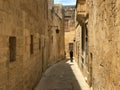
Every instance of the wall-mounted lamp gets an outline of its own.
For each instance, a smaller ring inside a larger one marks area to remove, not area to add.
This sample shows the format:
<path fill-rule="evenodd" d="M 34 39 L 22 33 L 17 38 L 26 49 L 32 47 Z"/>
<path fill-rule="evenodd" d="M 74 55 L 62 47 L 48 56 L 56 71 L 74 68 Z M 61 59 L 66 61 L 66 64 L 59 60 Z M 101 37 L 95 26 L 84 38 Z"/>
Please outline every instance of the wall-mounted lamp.
<path fill-rule="evenodd" d="M 59 31 L 58 26 L 48 26 L 49 30 L 48 28 L 49 31 L 52 27 L 58 28 L 56 29 L 55 29 L 57 34 L 58 34 L 60 30 Z"/>
<path fill-rule="evenodd" d="M 74 39 L 73 41 L 75 42 L 77 40 Z"/>
<path fill-rule="evenodd" d="M 75 42 L 76 40 L 74 37 L 73 41 Z"/>

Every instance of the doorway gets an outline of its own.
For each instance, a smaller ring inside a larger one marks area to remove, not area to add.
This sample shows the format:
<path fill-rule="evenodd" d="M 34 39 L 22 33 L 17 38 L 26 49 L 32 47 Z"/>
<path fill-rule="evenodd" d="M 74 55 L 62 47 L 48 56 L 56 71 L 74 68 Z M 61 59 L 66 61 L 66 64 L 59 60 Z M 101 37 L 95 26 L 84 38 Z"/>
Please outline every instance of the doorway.
<path fill-rule="evenodd" d="M 44 47 L 42 47 L 42 72 L 44 72 Z"/>

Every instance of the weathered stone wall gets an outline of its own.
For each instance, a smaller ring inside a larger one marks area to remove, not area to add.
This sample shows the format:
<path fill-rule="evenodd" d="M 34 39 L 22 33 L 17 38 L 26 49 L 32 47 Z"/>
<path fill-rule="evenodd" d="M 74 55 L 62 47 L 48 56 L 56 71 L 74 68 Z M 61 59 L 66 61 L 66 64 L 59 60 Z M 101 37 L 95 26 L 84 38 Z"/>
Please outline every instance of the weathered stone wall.
<path fill-rule="evenodd" d="M 40 79 L 42 72 L 44 72 L 47 67 L 48 54 L 47 51 L 48 46 L 47 37 L 48 37 L 47 34 L 48 30 L 47 32 L 48 25 L 47 27 L 47 17 L 48 19 L 47 12 L 47 8 L 48 10 L 47 4 L 47 0 L 45 1 L 29 0 L 31 1 L 24 1 L 22 5 L 23 16 L 23 20 L 24 24 L 23 23 L 24 35 L 24 49 L 23 66 L 23 73 L 24 83 L 23 81 L 24 86 L 23 89 L 26 90 L 31 90 L 37 83 Z M 33 52 L 32 54 L 30 53 L 31 43 L 31 34 L 33 38 Z"/>
<path fill-rule="evenodd" d="M 82 53 L 82 49 L 81 51 L 82 44 L 81 41 L 82 43 L 81 34 L 82 36 L 81 32 L 82 34 L 82 29 L 80 25 L 76 27 L 76 31 L 75 35 L 76 39 L 76 53 L 75 51 L 76 55 L 75 53 L 76 57 L 75 55 L 76 59 L 76 60 L 78 64 L 82 71 L 82 65 L 81 67 L 82 63 L 81 57 Z"/>
<path fill-rule="evenodd" d="M 89 68 L 88 52 L 88 14 L 86 10 L 86 5 L 87 7 L 86 2 L 86 0 L 77 0 L 76 9 L 76 51 L 77 49 L 76 53 L 77 51 L 76 56 L 77 60 L 76 60 L 84 76 L 84 78 L 86 81 L 86 82 L 90 83 L 91 79 L 90 81 L 91 78 L 90 77 L 90 72 L 91 72 Z"/>
<path fill-rule="evenodd" d="M 58 60 L 59 59 L 59 60 L 61 59 L 64 58 L 64 48 L 66 48 L 64 47 L 64 28 L 63 28 L 63 18 L 61 18 L 59 15 L 55 13 L 53 16 L 55 18 L 53 19 L 53 25 L 58 26 L 58 29 L 59 29 L 59 33 L 56 33 L 56 29 L 55 28 L 53 28 L 53 43 L 54 43 L 54 45 L 57 45 L 55 46 L 56 47 L 56 50 L 55 49 L 54 46 L 53 47 L 54 48 L 53 51 L 56 51 L 56 53 L 54 52 L 54 54 L 56 58 L 55 58 L 55 60 Z M 56 44 L 55 44 L 56 43 Z M 56 55 L 55 54 L 56 54 Z"/>
<path fill-rule="evenodd" d="M 69 47 L 69 43 L 73 43 L 73 48 L 74 58 L 76 53 L 74 52 L 76 52 L 75 43 L 75 6 L 68 5 L 70 6 L 63 6 L 64 14 L 64 23 L 65 37 L 65 47 L 66 57 L 70 58 L 68 57 L 70 57 L 69 53 L 70 51 Z"/>
<path fill-rule="evenodd" d="M 1 0 L 0 3 L 0 90 L 33 90 L 34 86 L 38 83 L 42 74 L 46 69 L 48 67 L 49 63 L 56 62 L 59 60 L 64 57 L 64 34 L 63 23 L 61 19 L 57 14 L 53 13 L 54 20 L 53 20 L 51 25 L 57 25 L 60 30 L 60 31 L 57 35 L 55 31 L 56 28 L 51 28 L 53 29 L 49 31 L 48 23 L 49 25 L 50 23 L 48 13 L 48 4 L 47 0 L 28 0 L 30 1 L 22 0 L 11 0 L 13 1 L 7 0 Z M 10 59 L 10 42 L 9 37 L 16 37 L 16 42 L 11 42 L 16 44 L 16 46 L 13 46 L 15 51 L 14 56 L 16 56 L 16 60 L 15 60 L 11 62 Z M 52 40 L 51 38 L 50 34 L 51 36 L 52 34 Z"/>
<path fill-rule="evenodd" d="M 23 84 L 23 80 L 22 76 L 23 77 L 21 72 L 23 72 L 22 69 L 23 68 L 22 63 L 23 59 L 22 56 L 23 58 L 23 53 L 21 52 L 23 49 L 23 37 L 22 20 L 22 11 L 20 9 L 20 0 L 17 0 L 15 5 L 15 1 L 3 0 L 1 0 L 0 3 L 0 90 L 22 90 Z M 15 36 L 16 38 L 16 61 L 12 62 L 10 62 L 10 58 L 9 43 L 9 37 L 11 36 Z"/>
<path fill-rule="evenodd" d="M 48 29 L 47 22 L 47 11 L 48 9 L 47 4 L 47 0 L 40 0 L 42 1 L 36 0 L 28 0 L 30 1 L 22 0 L 1 0 L 0 3 L 0 90 L 32 90 L 39 80 L 42 73 L 46 68 L 47 66 L 48 55 L 47 52 L 48 44 L 47 31 L 48 33 L 47 27 Z M 12 62 L 10 62 L 10 56 L 9 41 L 9 37 L 11 36 L 15 36 L 16 38 L 16 60 Z M 30 53 L 31 39 L 31 34 L 33 38 L 33 52 L 32 54 Z"/>
<path fill-rule="evenodd" d="M 92 85 L 94 90 L 119 90 L 120 88 L 120 50 L 119 46 L 120 44 L 119 39 L 120 41 L 120 17 L 120 10 L 119 12 L 120 6 L 120 1 L 116 0 L 89 0 L 89 31 L 89 59 L 92 63 L 90 64 L 92 68 Z"/>
<path fill-rule="evenodd" d="M 60 17 L 58 12 L 57 14 L 54 10 L 55 9 L 50 9 L 52 10 L 49 10 L 49 30 L 48 28 L 49 34 L 48 33 L 49 37 L 49 51 L 48 49 L 49 53 L 49 66 L 57 62 L 63 58 L 64 58 L 64 33 L 63 22 L 63 18 Z M 58 28 L 59 29 L 59 33 L 56 33 L 56 29 Z M 58 8 L 60 7 L 55 7 Z M 52 7 L 54 8 L 54 6 Z M 60 11 L 63 9 L 59 8 L 62 9 Z M 61 13 L 62 15 L 62 12 Z"/>

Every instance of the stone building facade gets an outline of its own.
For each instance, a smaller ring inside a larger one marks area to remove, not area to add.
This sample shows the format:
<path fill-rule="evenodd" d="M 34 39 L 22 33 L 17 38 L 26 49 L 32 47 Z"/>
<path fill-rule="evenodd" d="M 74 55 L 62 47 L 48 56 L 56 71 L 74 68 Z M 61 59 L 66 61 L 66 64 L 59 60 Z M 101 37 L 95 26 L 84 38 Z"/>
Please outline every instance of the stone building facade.
<path fill-rule="evenodd" d="M 64 14 L 64 26 L 65 32 L 73 31 L 75 26 L 75 6 L 73 5 L 74 6 L 68 5 L 70 6 L 63 6 Z"/>
<path fill-rule="evenodd" d="M 49 14 L 48 18 L 49 16 L 48 23 L 49 21 L 48 26 L 49 27 L 48 30 L 49 34 L 48 32 L 49 40 L 49 65 L 51 65 L 59 61 L 63 58 L 64 58 L 64 50 L 65 52 L 64 48 L 65 50 L 64 44 L 64 40 L 65 42 L 64 37 L 64 33 L 63 20 L 62 5 L 60 4 L 53 4 L 53 0 L 50 0 L 51 4 L 51 5 L 48 12 L 49 12 Z"/>
<path fill-rule="evenodd" d="M 45 71 L 49 64 L 49 56 L 51 52 L 48 51 L 52 51 L 49 45 L 50 44 L 52 45 L 50 41 L 49 40 L 49 33 L 48 12 L 48 4 L 47 0 L 20 0 L 1 0 L 0 3 L 0 90 L 33 90 L 35 86 L 38 82 L 43 72 Z M 57 53 L 58 56 L 54 59 L 58 60 L 58 58 L 60 58 L 64 56 L 64 48 L 59 49 L 59 51 L 60 57 Z M 59 36 L 61 35 L 62 38 L 63 33 L 62 31 Z M 54 48 L 58 48 L 56 45 Z M 57 44 L 59 43 L 57 40 Z M 65 45 L 62 43 L 61 43 L 61 44 Z"/>
<path fill-rule="evenodd" d="M 69 53 L 71 49 L 72 50 L 75 52 L 75 42 L 74 44 L 75 36 L 75 6 L 70 6 L 72 5 L 68 6 L 63 6 L 64 16 L 64 23 L 65 37 L 65 45 L 66 57 L 69 57 Z"/>
<path fill-rule="evenodd" d="M 119 47 L 120 41 L 119 43 L 120 37 L 120 28 L 119 30 L 120 24 L 119 20 L 120 14 L 119 13 L 120 6 L 120 2 L 117 0 L 77 0 L 77 4 L 76 9 L 77 13 L 76 14 L 79 19 L 76 20 L 79 22 L 79 26 L 81 31 L 84 30 L 85 33 L 87 31 L 87 42 L 88 44 L 86 45 L 87 49 L 86 53 L 87 52 L 83 63 L 81 60 L 83 60 L 81 56 L 79 60 L 82 63 L 79 63 L 80 68 L 83 67 L 82 69 L 83 73 L 86 78 L 85 78 L 88 83 L 93 89 L 94 90 L 119 90 L 120 88 L 120 57 L 119 59 L 120 53 Z M 82 42 L 83 37 L 81 38 L 80 36 L 80 45 L 81 45 L 84 43 L 85 46 L 86 41 Z M 87 30 L 82 28 L 85 24 L 87 28 Z M 82 55 L 82 45 L 80 48 L 81 53 L 78 54 Z M 80 34 L 84 36 L 85 37 L 82 32 Z M 81 22 L 83 22 L 82 26 L 81 23 Z"/>
<path fill-rule="evenodd" d="M 77 19 L 76 26 L 76 53 L 77 61 L 80 66 L 80 69 L 83 71 L 83 75 L 84 73 L 86 80 L 88 77 L 89 70 L 88 67 L 88 62 L 89 64 L 88 59 L 88 13 L 86 11 L 86 1 L 84 0 L 80 1 L 82 0 L 78 0 L 77 2 L 76 9 L 76 21 Z"/>

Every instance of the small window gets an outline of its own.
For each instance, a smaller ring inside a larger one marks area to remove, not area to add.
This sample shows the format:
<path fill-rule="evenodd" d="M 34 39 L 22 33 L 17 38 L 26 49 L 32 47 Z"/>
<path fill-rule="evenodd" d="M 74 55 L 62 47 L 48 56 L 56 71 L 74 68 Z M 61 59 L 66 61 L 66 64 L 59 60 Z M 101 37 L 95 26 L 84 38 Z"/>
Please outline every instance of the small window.
<path fill-rule="evenodd" d="M 30 39 L 31 37 L 30 41 L 31 39 L 30 44 L 30 54 L 33 54 L 33 35 L 31 35 Z"/>
<path fill-rule="evenodd" d="M 41 48 L 41 39 L 39 37 L 39 51 Z"/>
<path fill-rule="evenodd" d="M 9 44 L 10 56 L 10 62 L 16 61 L 16 37 L 9 37 Z"/>

